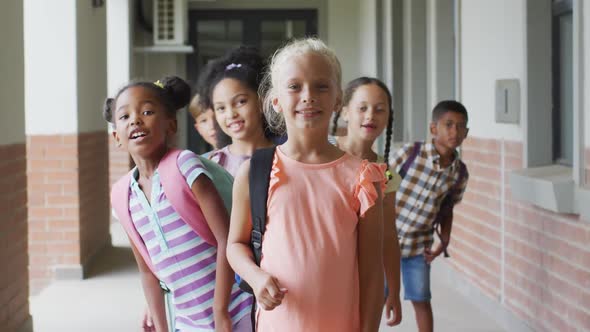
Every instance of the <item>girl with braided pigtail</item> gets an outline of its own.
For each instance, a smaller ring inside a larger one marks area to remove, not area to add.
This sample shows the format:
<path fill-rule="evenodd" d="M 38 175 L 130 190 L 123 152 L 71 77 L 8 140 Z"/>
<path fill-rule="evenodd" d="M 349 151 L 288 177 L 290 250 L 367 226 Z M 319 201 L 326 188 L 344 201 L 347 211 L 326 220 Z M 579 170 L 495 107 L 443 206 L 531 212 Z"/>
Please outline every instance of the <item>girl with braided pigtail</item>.
<path fill-rule="evenodd" d="M 388 163 L 391 144 L 393 119 L 392 98 L 387 86 L 381 81 L 375 78 L 365 77 L 360 77 L 348 83 L 344 92 L 342 110 L 333 116 L 333 124 L 331 141 L 341 149 L 357 157 L 374 162 Z M 401 181 L 400 177 L 396 172 L 392 172 L 388 169 L 386 173 L 388 180 L 383 199 L 384 227 L 383 251 L 385 276 L 387 285 L 385 309 L 388 326 L 394 326 L 401 322 L 401 307 L 399 295 L 400 287 L 400 252 L 395 223 L 395 193 Z M 386 142 L 384 155 L 380 156 L 372 150 L 372 146 L 381 133 L 386 129 Z M 340 117 L 347 123 L 347 135 L 336 137 L 337 124 Z"/>

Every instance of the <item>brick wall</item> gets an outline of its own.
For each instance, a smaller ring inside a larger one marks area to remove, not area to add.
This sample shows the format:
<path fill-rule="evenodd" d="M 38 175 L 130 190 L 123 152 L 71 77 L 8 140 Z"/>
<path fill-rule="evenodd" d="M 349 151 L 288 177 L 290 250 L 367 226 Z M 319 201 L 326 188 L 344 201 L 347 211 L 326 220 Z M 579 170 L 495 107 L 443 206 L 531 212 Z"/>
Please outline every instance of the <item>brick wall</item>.
<path fill-rule="evenodd" d="M 590 221 L 581 220 L 578 216 L 553 213 L 526 203 L 515 201 L 511 196 L 508 175 L 511 170 L 522 168 L 522 143 L 516 142 L 471 138 L 464 143 L 464 159 L 470 171 L 470 182 L 463 203 L 457 206 L 453 232 L 450 264 L 474 283 L 486 294 L 502 304 L 538 331 L 578 331 L 590 327 L 590 232 Z"/>
<path fill-rule="evenodd" d="M 111 187 L 118 179 L 124 175 L 130 170 L 131 160 L 129 154 L 125 151 L 117 147 L 116 143 L 112 135 L 109 135 L 108 145 L 109 159 L 109 166 L 108 164 L 109 172 L 109 194 Z M 115 222 L 115 220 L 110 213 L 111 222 Z"/>
<path fill-rule="evenodd" d="M 0 274 L 0 331 L 15 331 L 29 319 L 29 302 L 27 242 L 27 197 L 26 174 L 26 144 L 0 145 L 0 185 L 3 189 L 0 193 L 0 214 L 2 218 L 0 222 L 0 266 L 10 268 Z"/>
<path fill-rule="evenodd" d="M 109 238 L 108 229 L 108 211 L 105 194 L 108 190 L 107 140 L 105 131 L 88 134 L 37 136 L 28 136 L 27 141 L 27 170 L 28 178 L 30 287 L 33 294 L 37 293 L 56 277 L 56 269 L 81 274 L 85 265 L 93 254 L 103 247 Z"/>
<path fill-rule="evenodd" d="M 109 193 L 109 164 L 108 137 L 106 132 L 80 133 L 78 147 L 79 169 L 79 197 L 80 203 L 79 207 L 81 250 L 81 264 L 86 266 L 96 253 L 110 243 L 110 233 L 109 224 L 110 216 Z"/>

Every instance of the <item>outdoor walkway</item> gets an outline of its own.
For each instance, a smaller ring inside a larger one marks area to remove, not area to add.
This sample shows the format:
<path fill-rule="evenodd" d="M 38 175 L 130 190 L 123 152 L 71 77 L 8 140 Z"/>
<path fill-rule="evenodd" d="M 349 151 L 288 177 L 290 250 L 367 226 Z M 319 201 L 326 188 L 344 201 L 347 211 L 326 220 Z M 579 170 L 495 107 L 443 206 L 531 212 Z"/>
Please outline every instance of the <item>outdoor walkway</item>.
<path fill-rule="evenodd" d="M 117 224 L 112 227 L 112 233 L 114 247 L 107 250 L 99 257 L 90 272 L 90 277 L 81 281 L 62 281 L 54 283 L 37 296 L 31 297 L 31 312 L 34 318 L 34 332 L 106 332 L 117 332 L 140 331 L 139 323 L 144 301 L 137 270 L 132 253 L 126 238 Z M 436 331 L 449 332 L 501 332 L 505 331 L 476 307 L 472 305 L 462 296 L 451 289 L 445 284 L 433 278 L 432 289 Z M 404 302 L 402 324 L 395 328 L 390 328 L 382 324 L 380 331 L 389 331 L 412 332 L 417 331 L 412 308 L 410 302 Z M 434 264 L 432 274 L 437 275 L 436 263 Z"/>

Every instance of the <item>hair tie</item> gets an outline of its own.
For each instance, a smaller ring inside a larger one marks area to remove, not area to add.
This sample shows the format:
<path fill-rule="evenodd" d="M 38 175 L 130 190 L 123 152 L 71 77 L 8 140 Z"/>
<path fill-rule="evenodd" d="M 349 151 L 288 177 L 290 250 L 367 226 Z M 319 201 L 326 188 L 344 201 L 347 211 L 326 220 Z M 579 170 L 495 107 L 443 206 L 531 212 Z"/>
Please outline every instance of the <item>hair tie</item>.
<path fill-rule="evenodd" d="M 388 169 L 385 173 L 386 176 L 388 181 L 392 179 L 393 177 L 393 176 L 392 172 Z"/>
<path fill-rule="evenodd" d="M 242 66 L 242 64 L 238 64 L 232 63 L 228 65 L 227 65 L 225 69 L 227 71 L 237 68 L 243 67 Z"/>
<path fill-rule="evenodd" d="M 157 81 L 153 83 L 153 84 L 162 89 L 164 89 L 164 84 L 159 80 L 157 80 Z"/>

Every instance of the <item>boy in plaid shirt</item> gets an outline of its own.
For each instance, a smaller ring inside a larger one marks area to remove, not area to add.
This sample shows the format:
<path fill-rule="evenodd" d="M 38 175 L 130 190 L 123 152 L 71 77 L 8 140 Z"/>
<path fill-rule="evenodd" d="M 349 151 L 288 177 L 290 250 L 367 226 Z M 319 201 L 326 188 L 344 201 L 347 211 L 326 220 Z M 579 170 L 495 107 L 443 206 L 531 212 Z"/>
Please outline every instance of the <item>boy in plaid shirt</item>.
<path fill-rule="evenodd" d="M 456 150 L 462 143 L 469 131 L 467 127 L 468 117 L 467 110 L 461 103 L 454 101 L 442 101 L 433 108 L 430 129 L 433 138 L 430 143 L 412 143 L 404 145 L 394 156 L 391 165 L 401 173 L 403 179 L 396 195 L 396 222 L 402 258 L 401 269 L 404 288 L 404 298 L 411 301 L 415 310 L 417 323 L 420 332 L 433 332 L 433 316 L 430 301 L 430 263 L 447 248 L 450 240 L 453 206 L 461 201 L 468 179 L 468 173 Z M 434 242 L 434 232 L 436 223 L 440 225 L 440 242 L 435 248 L 431 248 Z"/>

